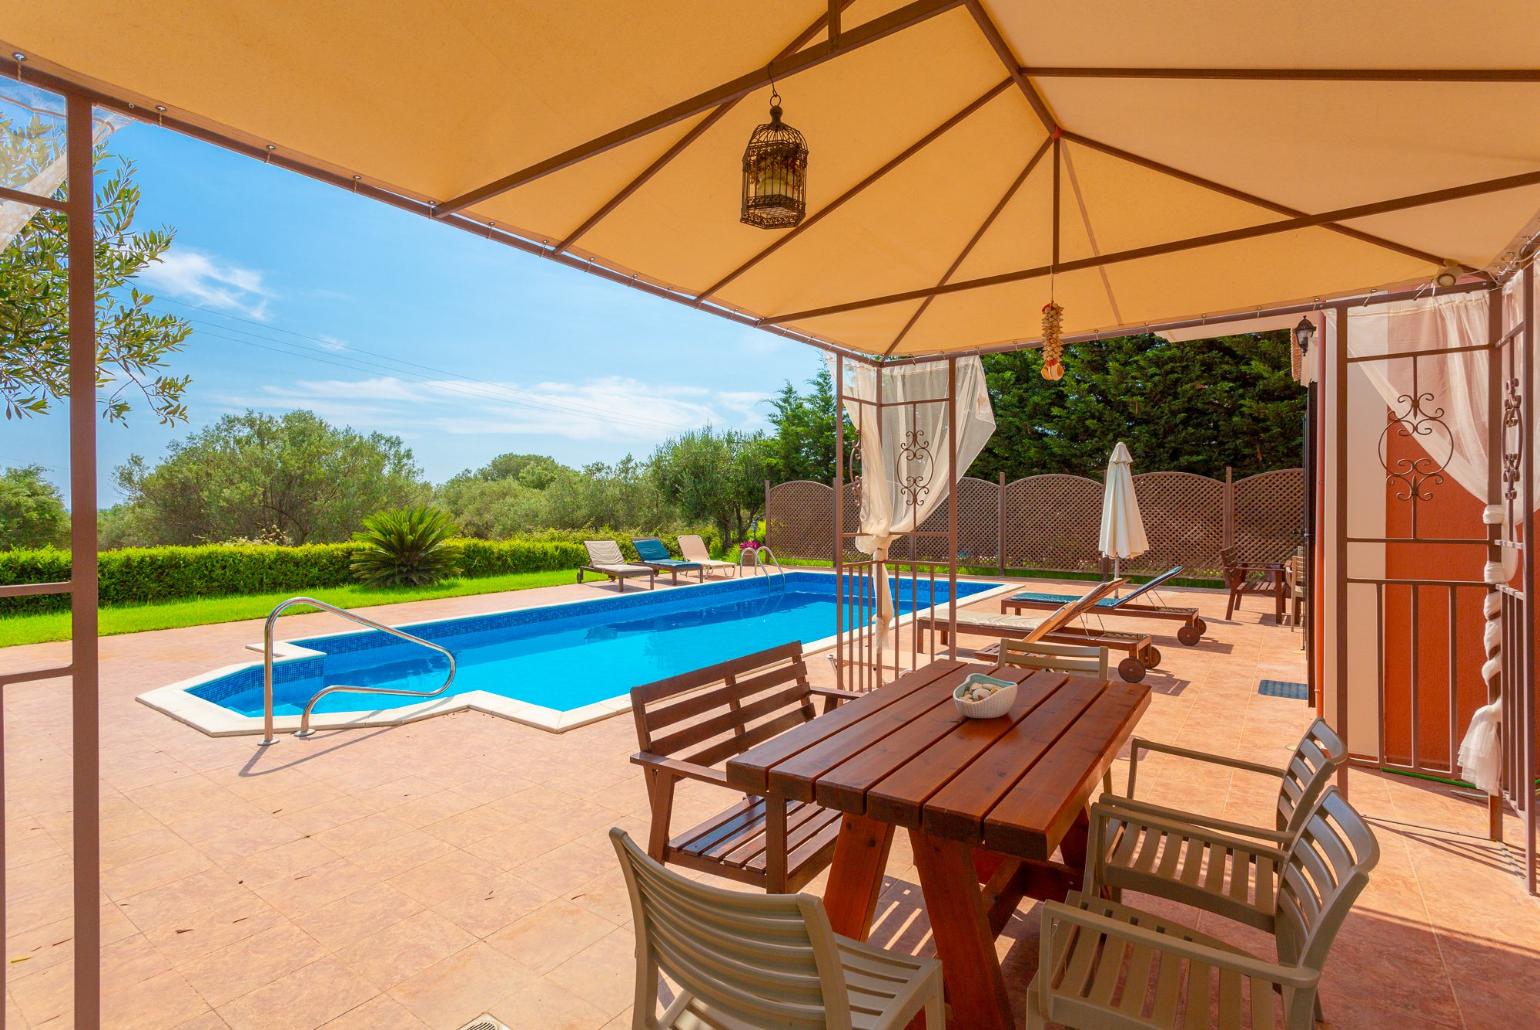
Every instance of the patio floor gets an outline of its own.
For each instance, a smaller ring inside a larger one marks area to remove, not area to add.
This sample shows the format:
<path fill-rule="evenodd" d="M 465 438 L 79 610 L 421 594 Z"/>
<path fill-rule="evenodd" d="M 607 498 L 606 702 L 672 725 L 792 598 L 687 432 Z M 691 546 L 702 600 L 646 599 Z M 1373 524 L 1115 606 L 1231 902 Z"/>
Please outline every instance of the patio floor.
<path fill-rule="evenodd" d="M 628 901 L 605 831 L 614 824 L 643 835 L 648 809 L 641 774 L 626 761 L 635 746 L 633 724 L 624 715 L 559 736 L 481 714 L 461 713 L 394 728 L 346 731 L 258 750 L 252 738 L 211 739 L 133 701 L 144 690 L 248 657 L 242 646 L 260 635 L 259 622 L 110 637 L 102 640 L 102 894 L 104 1023 L 117 1027 L 459 1027 L 486 1010 L 515 1027 L 629 1026 L 633 964 Z M 1524 894 L 1511 850 L 1485 840 L 1485 807 L 1420 780 L 1354 771 L 1351 799 L 1373 822 L 1385 856 L 1334 949 L 1322 994 L 1330 1025 L 1341 1027 L 1517 1027 L 1532 1019 L 1540 970 L 1540 903 Z M 70 1025 L 70 742 L 66 683 L 51 680 L 6 688 L 6 885 L 9 1025 L 52 1028 Z M 1279 763 L 1310 717 L 1304 703 L 1257 694 L 1259 679 L 1303 679 L 1299 634 L 1259 621 L 1260 600 L 1228 623 L 1219 592 L 1170 591 L 1205 609 L 1211 637 L 1195 649 L 1161 638 L 1167 664 L 1149 678 L 1155 694 L 1139 734 Z M 1140 773 L 1141 796 L 1263 821 L 1270 818 L 1268 786 L 1156 758 Z M 898 835 L 872 940 L 911 949 L 928 948 L 926 922 L 904 836 Z M 610 594 L 609 587 L 584 585 L 402 605 L 382 610 L 392 621 L 467 613 Z M 1036 959 L 1037 915 L 1026 902 L 998 943 L 1019 1014 Z M 675 806 L 679 826 L 721 809 L 722 794 L 687 784 Z M 6 669 L 43 667 L 67 659 L 66 644 L 0 650 Z M 281 636 L 307 636 L 337 628 L 328 615 L 285 618 Z M 1208 918 L 1202 927 L 1223 936 L 1261 941 Z M 808 663 L 820 679 L 833 679 L 821 656 Z"/>

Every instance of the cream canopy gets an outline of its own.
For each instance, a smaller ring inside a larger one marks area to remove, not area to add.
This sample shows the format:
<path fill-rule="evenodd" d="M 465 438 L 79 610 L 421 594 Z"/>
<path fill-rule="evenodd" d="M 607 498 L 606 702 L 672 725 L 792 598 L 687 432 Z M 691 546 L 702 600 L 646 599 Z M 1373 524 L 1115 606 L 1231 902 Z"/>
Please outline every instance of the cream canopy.
<path fill-rule="evenodd" d="M 1476 7 L 1426 0 L 1269 3 L 1193 0 L 1178 5 L 1049 0 L 786 0 L 782 2 L 370 0 L 269 0 L 258 6 L 166 0 L 67 0 L 10 5 L 2 54 L 24 53 L 23 79 L 93 88 L 102 103 L 151 117 L 334 180 L 417 210 L 434 200 L 442 220 L 752 324 L 869 354 L 915 355 L 1034 343 L 1050 288 L 1064 308 L 1066 337 L 1426 281 L 1446 262 L 1501 276 L 1536 227 L 1540 191 L 1540 23 L 1529 0 L 1499 0 Z M 738 223 L 741 149 L 766 112 L 772 75 L 811 151 L 806 222 L 794 231 L 767 232 Z"/>

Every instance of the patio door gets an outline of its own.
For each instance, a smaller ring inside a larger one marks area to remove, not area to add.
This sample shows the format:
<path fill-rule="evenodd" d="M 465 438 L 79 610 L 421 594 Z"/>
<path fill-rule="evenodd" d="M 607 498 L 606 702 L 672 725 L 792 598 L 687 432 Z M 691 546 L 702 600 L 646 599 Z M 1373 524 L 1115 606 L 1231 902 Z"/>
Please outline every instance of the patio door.
<path fill-rule="evenodd" d="M 1321 625 L 1325 712 L 1344 734 L 1356 764 L 1454 783 L 1460 780 L 1459 747 L 1477 709 L 1503 697 L 1504 770 L 1502 796 L 1487 798 L 1488 831 L 1496 841 L 1509 811 L 1522 821 L 1528 888 L 1535 891 L 1535 715 L 1533 559 L 1526 546 L 1533 520 L 1532 435 L 1526 405 L 1532 385 L 1533 271 L 1526 268 L 1507 288 L 1337 308 L 1328 319 L 1330 351 L 1324 385 L 1326 448 L 1326 617 Z"/>

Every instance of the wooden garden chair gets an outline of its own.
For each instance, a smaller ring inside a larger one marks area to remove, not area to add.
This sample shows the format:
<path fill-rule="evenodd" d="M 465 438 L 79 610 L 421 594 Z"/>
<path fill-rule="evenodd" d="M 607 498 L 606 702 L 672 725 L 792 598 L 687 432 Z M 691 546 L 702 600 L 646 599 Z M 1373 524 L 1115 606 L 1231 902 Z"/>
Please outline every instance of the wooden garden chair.
<path fill-rule="evenodd" d="M 676 785 L 682 780 L 693 780 L 729 790 L 725 773 L 714 766 L 816 716 L 812 698 L 822 696 L 826 707 L 861 695 L 810 686 L 800 642 L 793 642 L 630 690 L 640 749 L 630 760 L 644 769 L 652 817 L 647 852 L 655 860 L 722 876 L 778 893 L 800 889 L 830 862 L 840 826 L 840 813 L 815 804 L 757 797 L 730 790 L 739 799 L 720 813 L 679 834 L 671 835 L 671 816 Z"/>
<path fill-rule="evenodd" d="M 1323 719 L 1317 718 L 1307 729 L 1284 767 L 1276 767 L 1223 755 L 1199 751 L 1137 737 L 1130 740 L 1130 761 L 1126 795 L 1107 799 L 1119 805 L 1138 808 L 1166 819 L 1254 837 L 1261 837 L 1284 843 L 1297 833 L 1315 803 L 1348 757 L 1345 743 Z M 1147 752 L 1161 753 L 1225 768 L 1249 772 L 1277 779 L 1278 785 L 1274 826 L 1270 828 L 1240 823 L 1156 805 L 1137 799 L 1136 788 L 1140 755 Z"/>
<path fill-rule="evenodd" d="M 1229 594 L 1225 619 L 1230 619 L 1245 594 L 1271 595 L 1274 599 L 1276 624 L 1282 625 L 1285 617 L 1285 603 L 1287 586 L 1285 564 L 1278 562 L 1242 562 L 1236 547 L 1221 548 L 1220 554 L 1224 577 Z"/>
<path fill-rule="evenodd" d="M 1038 973 L 1028 989 L 1027 1027 L 1037 1029 L 1049 1021 L 1082 1028 L 1137 1028 L 1195 1026 L 1310 1029 L 1321 1016 L 1318 985 L 1331 945 L 1379 858 L 1377 842 L 1362 818 L 1333 787 L 1321 796 L 1288 849 L 1278 850 L 1214 835 L 1194 837 L 1158 862 L 1154 875 L 1135 888 L 1184 901 L 1197 896 L 1200 908 L 1228 915 L 1235 906 L 1217 904 L 1221 899 L 1236 902 L 1259 881 L 1242 877 L 1239 888 L 1227 888 L 1218 870 L 1226 870 L 1228 850 L 1241 848 L 1271 869 L 1265 901 L 1267 916 L 1242 920 L 1273 934 L 1277 960 L 1262 960 L 1183 924 L 1098 896 L 1115 885 L 1134 886 L 1127 876 L 1106 878 L 1095 857 L 1128 846 L 1134 820 L 1113 805 L 1093 805 L 1085 892 L 1071 893 L 1064 903 L 1044 903 Z"/>
<path fill-rule="evenodd" d="M 632 904 L 636 965 L 632 1028 L 675 1028 L 739 1030 L 762 1027 L 826 1027 L 835 1030 L 902 1028 L 923 1012 L 927 1028 L 942 1030 L 945 1022 L 940 964 L 934 959 L 911 957 L 836 935 L 820 899 L 807 894 L 748 894 L 694 882 L 655 863 L 618 827 L 609 832 L 622 866 Z M 657 1015 L 660 973 L 679 986 L 672 1003 Z"/>

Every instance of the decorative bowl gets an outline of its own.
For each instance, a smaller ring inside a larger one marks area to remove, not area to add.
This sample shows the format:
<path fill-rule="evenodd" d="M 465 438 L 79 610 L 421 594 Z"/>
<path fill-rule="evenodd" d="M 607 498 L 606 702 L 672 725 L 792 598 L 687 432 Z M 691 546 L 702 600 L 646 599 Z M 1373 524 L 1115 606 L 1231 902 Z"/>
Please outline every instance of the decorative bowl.
<path fill-rule="evenodd" d="M 1016 696 L 1017 684 L 1011 681 L 993 677 L 980 673 L 972 673 L 954 690 L 953 700 L 960 714 L 967 718 L 986 719 L 1002 716 L 1009 710 Z M 968 700 L 966 695 L 976 687 L 994 688 L 991 693 L 979 700 Z"/>

